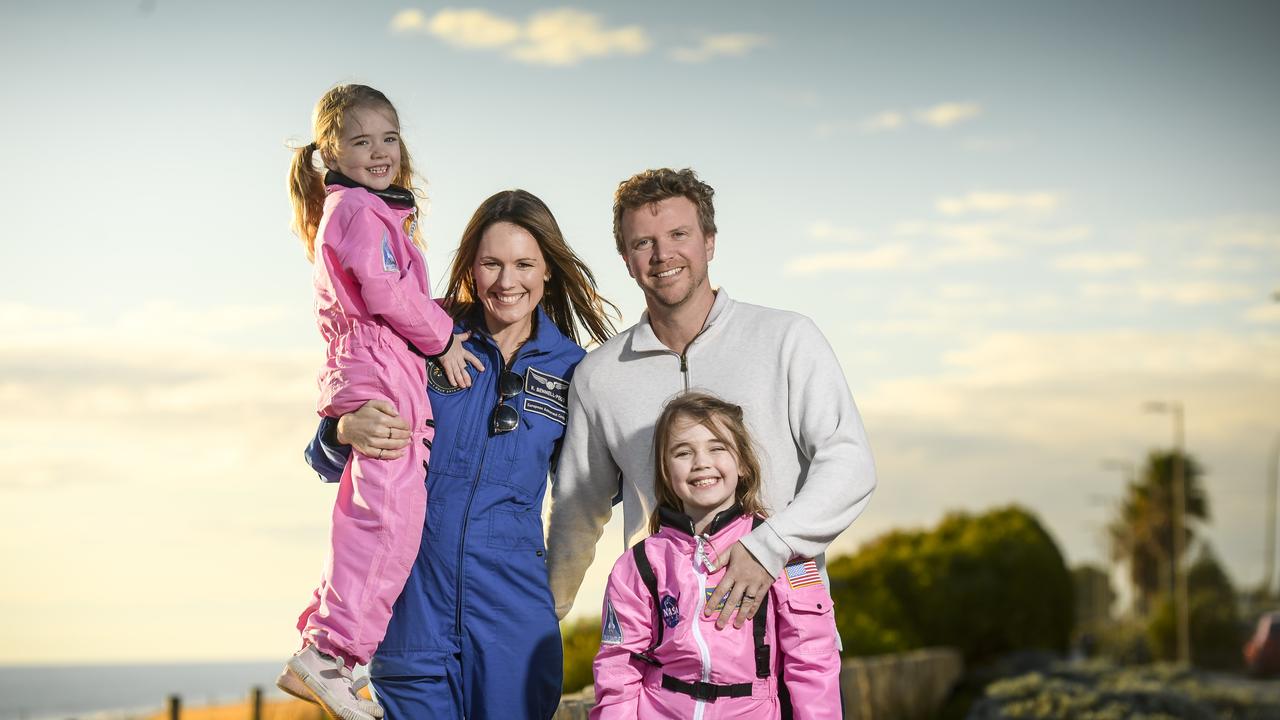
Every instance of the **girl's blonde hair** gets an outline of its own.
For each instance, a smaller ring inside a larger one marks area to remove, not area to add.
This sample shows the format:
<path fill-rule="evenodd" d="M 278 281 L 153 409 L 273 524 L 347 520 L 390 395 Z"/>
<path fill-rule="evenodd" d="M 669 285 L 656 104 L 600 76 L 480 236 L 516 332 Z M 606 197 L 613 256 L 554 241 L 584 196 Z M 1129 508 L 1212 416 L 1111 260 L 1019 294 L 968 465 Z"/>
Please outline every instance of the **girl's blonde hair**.
<path fill-rule="evenodd" d="M 742 408 L 705 392 L 691 391 L 680 394 L 667 403 L 659 417 L 655 430 L 655 490 L 658 506 L 684 512 L 683 503 L 672 490 L 665 460 L 671 446 L 671 435 L 677 421 L 697 423 L 708 429 L 716 438 L 727 445 L 737 463 L 739 476 L 734 498 L 742 506 L 743 514 L 764 516 L 766 512 L 761 497 L 761 466 L 745 424 Z M 660 526 L 660 514 L 656 509 L 650 519 L 650 533 L 656 533 Z"/>
<path fill-rule="evenodd" d="M 333 87 L 319 100 L 313 112 L 313 142 L 295 149 L 290 169 L 288 183 L 294 218 L 292 228 L 302 241 L 308 260 L 314 261 L 316 236 L 322 216 L 326 192 L 323 181 L 325 168 L 315 166 L 315 156 L 318 151 L 323 166 L 335 161 L 339 153 L 344 127 L 352 110 L 364 108 L 387 113 L 395 126 L 399 128 L 398 113 L 383 93 L 368 86 L 356 84 L 344 84 Z M 401 137 L 400 148 L 400 169 L 392 183 L 410 190 L 416 197 L 425 197 L 413 184 L 414 176 L 410 154 Z M 411 216 L 406 221 L 406 232 L 412 232 L 412 242 L 425 249 L 421 234 Z"/>
<path fill-rule="evenodd" d="M 577 328 L 580 324 L 593 342 L 602 343 L 615 333 L 611 317 L 620 317 L 617 308 L 599 294 L 593 273 L 568 245 L 551 211 L 540 198 L 524 190 L 517 189 L 498 192 L 485 200 L 474 213 L 463 233 L 452 267 L 445 295 L 449 300 L 449 310 L 456 319 L 474 310 L 478 301 L 473 267 L 483 235 L 488 228 L 499 222 L 507 222 L 523 228 L 534 238 L 545 259 L 548 275 L 541 305 L 551 320 L 565 336 L 580 344 Z"/>

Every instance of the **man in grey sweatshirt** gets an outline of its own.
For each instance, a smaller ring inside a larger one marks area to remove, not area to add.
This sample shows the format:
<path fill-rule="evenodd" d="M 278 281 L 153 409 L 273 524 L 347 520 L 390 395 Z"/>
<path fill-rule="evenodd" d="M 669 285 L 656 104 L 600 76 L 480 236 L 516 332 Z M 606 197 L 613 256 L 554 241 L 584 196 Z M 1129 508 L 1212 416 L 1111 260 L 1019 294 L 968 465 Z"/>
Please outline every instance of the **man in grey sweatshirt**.
<path fill-rule="evenodd" d="M 553 485 L 548 535 L 548 570 L 559 617 L 569 612 L 617 494 L 621 491 L 627 546 L 642 538 L 655 507 L 653 430 L 661 408 L 673 395 L 697 387 L 740 405 L 763 464 L 763 499 L 771 514 L 768 520 L 728 550 L 726 574 L 705 607 L 725 607 L 716 623 L 722 630 L 731 619 L 740 628 L 791 557 L 815 557 L 825 578 L 824 549 L 865 509 L 875 485 L 875 472 L 866 434 L 835 354 L 813 322 L 799 314 L 733 301 L 723 288 L 713 289 L 707 273 L 717 245 L 711 189 L 690 170 L 660 169 L 641 173 L 621 183 L 614 201 L 614 232 L 618 251 L 646 299 L 646 310 L 639 322 L 588 354 L 576 369 L 570 386 L 568 424 Z"/>

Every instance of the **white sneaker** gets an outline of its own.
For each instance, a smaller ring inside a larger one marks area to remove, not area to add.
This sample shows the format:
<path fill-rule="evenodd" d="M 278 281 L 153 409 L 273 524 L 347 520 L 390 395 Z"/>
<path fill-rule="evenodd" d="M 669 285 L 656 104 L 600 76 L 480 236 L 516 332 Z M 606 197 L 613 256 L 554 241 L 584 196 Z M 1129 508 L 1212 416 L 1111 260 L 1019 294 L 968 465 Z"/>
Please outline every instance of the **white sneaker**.
<path fill-rule="evenodd" d="M 359 697 L 356 693 L 368 683 L 368 679 L 363 677 L 354 681 L 351 672 L 342 660 L 322 653 L 312 645 L 307 645 L 289 660 L 276 683 L 279 688 L 289 694 L 320 705 L 332 720 L 380 720 L 384 714 L 383 708 L 376 702 Z"/>

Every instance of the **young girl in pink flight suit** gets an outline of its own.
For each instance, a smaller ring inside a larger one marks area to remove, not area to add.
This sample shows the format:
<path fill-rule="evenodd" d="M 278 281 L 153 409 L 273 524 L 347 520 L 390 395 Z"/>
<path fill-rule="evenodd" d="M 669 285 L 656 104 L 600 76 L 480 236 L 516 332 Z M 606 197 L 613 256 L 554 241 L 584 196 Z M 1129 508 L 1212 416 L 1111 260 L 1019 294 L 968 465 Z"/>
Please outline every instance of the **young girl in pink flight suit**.
<path fill-rule="evenodd" d="M 704 619 L 703 608 L 725 571 L 715 569 L 723 552 L 764 519 L 760 499 L 760 466 L 743 421 L 742 408 L 707 394 L 692 391 L 676 397 L 666 405 L 655 428 L 657 510 L 650 521 L 652 535 L 618 559 L 608 581 L 602 619 L 602 644 L 593 664 L 597 705 L 590 713 L 592 720 L 650 718 L 799 718 L 820 720 L 841 718 L 838 657 L 832 601 L 812 560 L 795 560 L 762 598 L 745 597 L 752 620 L 739 629 L 716 630 L 715 616 Z M 779 679 L 784 679 L 786 691 L 779 695 Z"/>
<path fill-rule="evenodd" d="M 290 659 L 276 684 L 290 693 L 322 705 L 332 718 L 369 720 L 383 716 L 380 705 L 357 696 L 350 668 L 367 662 L 385 634 L 394 601 L 400 594 L 420 545 L 427 496 L 424 481 L 434 427 L 426 392 L 426 356 L 436 358 L 456 387 L 470 386 L 464 362 L 478 363 L 453 335 L 453 319 L 433 301 L 425 258 L 420 254 L 410 157 L 400 138 L 397 112 L 382 92 L 363 85 L 340 85 L 327 92 L 316 105 L 313 120 L 315 141 L 295 153 L 289 181 L 297 231 L 314 266 L 315 308 L 320 331 L 328 345 L 327 362 L 320 374 L 319 414 L 338 417 L 376 399 L 391 403 L 411 426 L 413 439 L 403 456 L 394 459 L 353 453 L 340 482 L 332 516 L 329 552 L 319 587 L 298 621 L 304 647 Z M 317 150 L 327 171 L 322 177 L 312 162 Z"/>

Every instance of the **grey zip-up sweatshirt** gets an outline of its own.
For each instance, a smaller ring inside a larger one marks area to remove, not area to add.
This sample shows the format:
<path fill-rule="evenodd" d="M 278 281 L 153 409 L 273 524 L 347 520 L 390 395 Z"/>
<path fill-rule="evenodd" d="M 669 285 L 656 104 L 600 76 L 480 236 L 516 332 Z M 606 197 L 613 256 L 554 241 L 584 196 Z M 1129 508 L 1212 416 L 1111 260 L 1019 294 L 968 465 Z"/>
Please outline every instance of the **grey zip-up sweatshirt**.
<path fill-rule="evenodd" d="M 553 484 L 548 534 L 548 573 L 560 618 L 569 611 L 612 510 L 612 500 L 621 489 L 627 547 L 646 535 L 648 519 L 655 508 L 653 430 L 663 405 L 676 394 L 695 387 L 740 405 L 762 463 L 764 500 L 771 517 L 741 541 L 776 579 L 790 557 L 816 557 L 825 579 L 824 549 L 865 509 L 876 483 L 874 465 L 864 428 L 834 351 L 813 322 L 803 315 L 734 301 L 720 288 L 704 328 L 681 356 L 658 341 L 645 313 L 639 322 L 588 354 L 578 366 L 570 386 L 568 424 Z"/>

